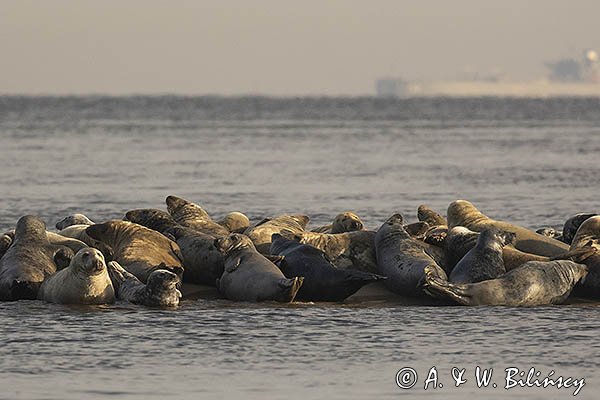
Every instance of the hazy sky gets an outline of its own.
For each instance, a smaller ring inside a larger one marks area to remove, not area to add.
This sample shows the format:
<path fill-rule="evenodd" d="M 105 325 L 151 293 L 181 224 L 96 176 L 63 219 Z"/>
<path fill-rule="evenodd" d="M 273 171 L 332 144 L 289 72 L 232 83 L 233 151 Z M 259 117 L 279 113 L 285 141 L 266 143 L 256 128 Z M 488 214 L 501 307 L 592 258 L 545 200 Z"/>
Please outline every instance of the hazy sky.
<path fill-rule="evenodd" d="M 372 94 L 376 77 L 389 75 L 413 79 L 451 79 L 470 69 L 485 74 L 500 70 L 509 79 L 534 79 L 545 76 L 543 62 L 567 55 L 576 57 L 586 47 L 600 49 L 600 0 L 438 0 L 329 1 L 325 0 L 199 0 L 195 1 L 111 0 L 50 0 L 46 1 L 0 0 L 0 93 L 103 93 L 268 94 L 283 95 L 306 94 Z"/>

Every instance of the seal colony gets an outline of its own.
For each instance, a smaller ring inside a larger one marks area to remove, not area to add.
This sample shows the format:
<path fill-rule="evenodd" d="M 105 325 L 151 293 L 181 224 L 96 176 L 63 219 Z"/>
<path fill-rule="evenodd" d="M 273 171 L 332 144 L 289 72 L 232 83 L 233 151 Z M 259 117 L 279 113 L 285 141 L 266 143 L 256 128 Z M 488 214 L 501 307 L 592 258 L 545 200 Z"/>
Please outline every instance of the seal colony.
<path fill-rule="evenodd" d="M 416 209 L 417 222 L 406 223 L 403 215 L 395 213 L 373 230 L 353 211 L 343 211 L 335 216 L 330 225 L 310 227 L 310 217 L 301 213 L 270 216 L 254 223 L 243 213 L 235 210 L 214 219 L 200 204 L 169 194 L 162 209 L 131 209 L 120 219 L 97 221 L 79 213 L 67 216 L 56 222 L 57 233 L 47 231 L 45 221 L 29 214 L 16 221 L 15 228 L 0 235 L 0 301 L 35 299 L 56 303 L 93 305 L 126 302 L 146 307 L 175 307 L 183 300 L 202 297 L 201 288 L 212 287 L 218 298 L 249 302 L 270 301 L 277 302 L 350 301 L 369 299 L 359 293 L 373 288 L 385 300 L 410 301 L 414 304 L 533 306 L 564 303 L 570 297 L 600 300 L 600 216 L 595 213 L 578 213 L 566 219 L 561 231 L 544 225 L 533 230 L 488 216 L 466 200 L 456 200 L 449 205 L 445 217 L 424 204 Z"/>

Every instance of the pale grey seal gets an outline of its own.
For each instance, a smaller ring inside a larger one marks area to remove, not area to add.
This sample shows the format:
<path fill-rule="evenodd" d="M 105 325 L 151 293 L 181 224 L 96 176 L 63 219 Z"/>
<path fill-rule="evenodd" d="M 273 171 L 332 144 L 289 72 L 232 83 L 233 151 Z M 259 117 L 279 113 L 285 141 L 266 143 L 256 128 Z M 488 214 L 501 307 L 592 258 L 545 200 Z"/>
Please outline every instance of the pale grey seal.
<path fill-rule="evenodd" d="M 114 303 L 115 299 L 115 293 L 107 271 L 105 261 L 101 252 L 96 249 L 90 248 L 86 248 L 79 251 L 71 261 L 68 267 L 63 269 L 48 277 L 42 284 L 38 294 L 38 298 L 48 302 L 64 304 L 80 304 L 93 305 Z"/>
<path fill-rule="evenodd" d="M 439 267 L 432 265 L 426 267 L 423 287 L 426 292 L 437 298 L 449 300 L 462 305 L 472 305 L 534 306 L 552 304 L 560 304 L 565 301 L 576 284 L 587 275 L 587 266 L 572 261 L 562 260 L 560 261 L 531 261 L 497 278 L 476 283 L 458 284 L 450 283 L 439 275 L 442 271 Z"/>
<path fill-rule="evenodd" d="M 73 225 L 92 225 L 96 223 L 83 214 L 75 213 L 77 214 L 70 215 L 57 222 L 55 226 L 59 231 Z"/>
<path fill-rule="evenodd" d="M 463 200 L 458 200 L 453 202 L 449 205 L 447 213 L 448 219 L 448 226 L 451 228 L 457 226 L 463 226 L 478 232 L 493 227 L 516 234 L 516 240 L 515 247 L 519 250 L 529 253 L 543 256 L 552 257 L 566 253 L 568 250 L 568 245 L 559 241 L 536 233 L 532 231 L 516 225 L 505 222 L 493 220 L 480 212 L 474 205 L 467 201 Z"/>

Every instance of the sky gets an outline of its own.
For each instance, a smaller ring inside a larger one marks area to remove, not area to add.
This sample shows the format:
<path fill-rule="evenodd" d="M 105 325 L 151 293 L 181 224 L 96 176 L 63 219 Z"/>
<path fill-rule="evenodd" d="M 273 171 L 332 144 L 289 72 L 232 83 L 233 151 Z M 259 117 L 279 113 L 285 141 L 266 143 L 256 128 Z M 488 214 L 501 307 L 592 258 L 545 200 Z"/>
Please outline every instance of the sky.
<path fill-rule="evenodd" d="M 532 80 L 546 77 L 545 63 L 565 56 L 578 57 L 585 48 L 600 49 L 600 1 L 594 0 L 438 0 L 371 0 L 367 1 L 337 0 L 199 0 L 195 1 L 117 0 L 50 0 L 46 1 L 0 0 L 0 94 L 213 94 L 228 95 L 251 94 L 280 95 L 364 95 L 373 93 L 375 79 L 388 76 L 414 80 L 440 80 L 455 79 L 476 73 L 482 76 L 498 74 L 509 80 Z"/>

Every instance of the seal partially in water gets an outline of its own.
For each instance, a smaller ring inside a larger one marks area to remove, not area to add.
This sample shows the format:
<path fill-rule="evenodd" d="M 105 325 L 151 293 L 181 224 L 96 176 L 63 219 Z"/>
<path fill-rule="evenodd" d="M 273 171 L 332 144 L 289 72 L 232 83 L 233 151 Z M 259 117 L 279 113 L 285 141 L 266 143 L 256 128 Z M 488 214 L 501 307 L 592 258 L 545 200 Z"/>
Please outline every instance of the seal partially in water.
<path fill-rule="evenodd" d="M 148 277 L 146 285 L 121 267 L 118 263 L 113 261 L 108 263 L 108 271 L 115 290 L 117 299 L 127 301 L 133 304 L 138 304 L 150 307 L 174 307 L 178 306 L 182 295 L 177 286 L 180 282 L 179 278 L 172 272 L 165 270 L 154 270 Z"/>
<path fill-rule="evenodd" d="M 503 248 L 508 245 L 514 243 L 516 234 L 492 228 L 482 231 L 479 235 L 476 244 L 453 268 L 448 280 L 453 283 L 474 283 L 499 277 L 506 272 L 503 259 Z"/>
<path fill-rule="evenodd" d="M 77 213 L 76 214 L 70 215 L 57 222 L 55 226 L 59 231 L 73 225 L 92 225 L 96 223 L 83 214 Z"/>
<path fill-rule="evenodd" d="M 400 295 L 417 297 L 425 295 L 419 285 L 424 276 L 424 269 L 428 266 L 432 265 L 436 267 L 435 271 L 439 274 L 440 279 L 447 280 L 446 274 L 438 265 L 433 258 L 425 252 L 426 244 L 411 237 L 405 230 L 403 226 L 403 217 L 399 214 L 394 214 L 379 228 L 374 239 L 379 274 L 389 278 L 383 283 L 392 291 Z"/>
<path fill-rule="evenodd" d="M 223 252 L 225 259 L 225 271 L 217 283 L 217 288 L 228 299 L 238 301 L 251 301 L 255 302 L 271 300 L 281 302 L 292 302 L 303 283 L 304 277 L 286 278 L 280 269 L 256 250 L 251 240 L 244 235 L 235 233 L 223 238 L 215 239 L 215 244 L 218 249 Z"/>
<path fill-rule="evenodd" d="M 35 216 L 27 215 L 19 219 L 15 230 L 13 242 L 0 260 L 0 300 L 6 301 L 24 299 L 37 299 L 39 287 L 46 278 L 56 272 L 57 268 L 63 268 L 69 265 L 75 253 L 69 247 L 54 245 L 49 242 L 44 221 Z"/>
<path fill-rule="evenodd" d="M 501 221 L 494 220 L 481 213 L 474 205 L 467 201 L 463 200 L 457 200 L 450 204 L 447 211 L 449 228 L 457 226 L 463 226 L 477 232 L 494 227 L 504 231 L 516 233 L 516 240 L 515 247 L 519 250 L 529 253 L 543 256 L 554 257 L 566 253 L 569 248 L 565 243 L 559 241 L 536 233 L 532 231 L 516 225 Z"/>
<path fill-rule="evenodd" d="M 334 219 L 332 224 L 319 227 L 312 230 L 312 232 L 323 233 L 328 233 L 333 234 L 356 231 L 364 230 L 364 224 L 358 215 L 350 211 L 346 211 L 337 215 Z"/>
<path fill-rule="evenodd" d="M 269 254 L 271 242 L 271 238 L 274 233 L 280 233 L 284 230 L 290 231 L 294 234 L 299 234 L 303 233 L 309 221 L 309 217 L 305 215 L 282 215 L 272 219 L 266 218 L 248 229 L 243 233 L 250 238 L 258 251 L 262 254 Z"/>
<path fill-rule="evenodd" d="M 563 303 L 567 298 L 576 284 L 587 275 L 587 266 L 572 261 L 562 260 L 560 261 L 531 261 L 497 278 L 476 283 L 458 284 L 450 283 L 441 277 L 439 267 L 429 265 L 425 269 L 425 278 L 423 282 L 423 287 L 425 291 L 433 296 L 441 299 L 450 300 L 461 305 L 468 305 L 472 306 L 481 305 L 528 306 L 533 306 Z"/>
<path fill-rule="evenodd" d="M 169 213 L 175 221 L 182 225 L 216 237 L 220 237 L 228 235 L 230 233 L 228 229 L 215 222 L 202 207 L 192 202 L 176 196 L 171 195 L 166 198 L 167 209 Z"/>
<path fill-rule="evenodd" d="M 112 248 L 113 254 L 113 260 L 117 262 L 143 282 L 147 280 L 148 276 L 155 270 L 166 269 L 179 276 L 183 276 L 182 256 L 178 245 L 163 235 L 153 230 L 131 222 L 119 220 L 113 220 L 100 224 L 90 225 L 85 232 L 93 239 L 103 242 Z"/>
<path fill-rule="evenodd" d="M 47 278 L 42 284 L 38 294 L 38 298 L 47 302 L 65 304 L 80 304 L 93 305 L 114 303 L 115 299 L 115 295 L 113 287 L 107 271 L 105 261 L 101 252 L 96 249 L 90 248 L 86 248 L 79 251 L 71 261 L 70 265 Z"/>
<path fill-rule="evenodd" d="M 339 269 L 330 263 L 325 254 L 317 248 L 288 239 L 279 234 L 273 234 L 270 254 L 283 256 L 282 260 L 277 264 L 287 278 L 291 278 L 303 275 L 304 281 L 297 294 L 296 300 L 307 301 L 342 301 L 356 292 L 362 287 L 370 283 L 386 279 L 383 276 L 351 269 Z"/>

